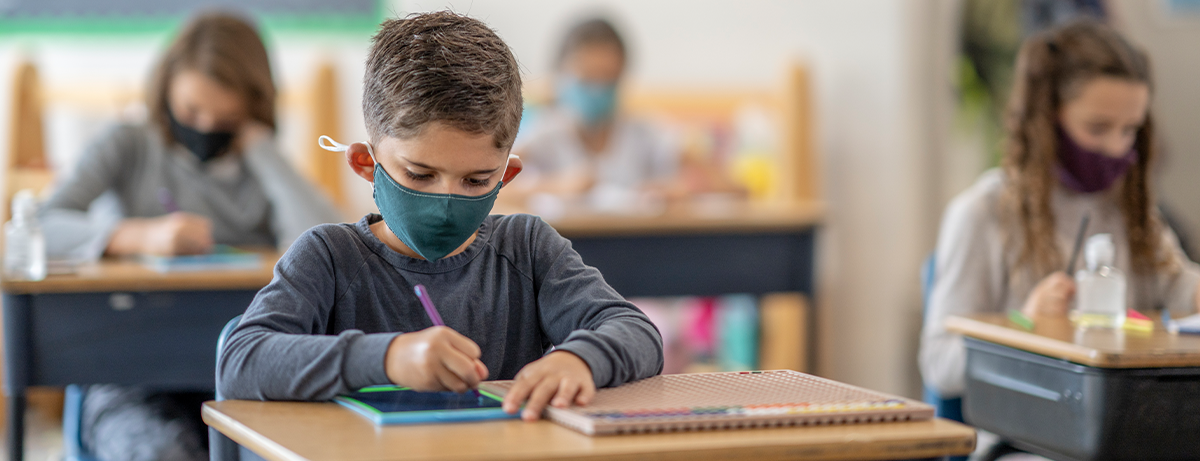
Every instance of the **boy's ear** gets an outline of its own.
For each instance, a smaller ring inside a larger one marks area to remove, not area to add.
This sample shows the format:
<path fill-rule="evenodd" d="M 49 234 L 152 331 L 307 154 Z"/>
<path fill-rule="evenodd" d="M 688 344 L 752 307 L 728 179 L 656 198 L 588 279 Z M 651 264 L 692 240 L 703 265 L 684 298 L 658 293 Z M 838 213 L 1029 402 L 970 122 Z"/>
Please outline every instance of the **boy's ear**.
<path fill-rule="evenodd" d="M 503 183 L 502 187 L 507 186 L 523 169 L 523 164 L 519 156 L 510 153 L 506 169 L 503 174 L 503 178 L 502 179 Z"/>
<path fill-rule="evenodd" d="M 345 152 L 347 163 L 356 174 L 370 182 L 374 181 L 374 170 L 376 163 L 369 152 L 368 144 L 361 142 L 357 142 L 349 145 L 349 147 Z"/>

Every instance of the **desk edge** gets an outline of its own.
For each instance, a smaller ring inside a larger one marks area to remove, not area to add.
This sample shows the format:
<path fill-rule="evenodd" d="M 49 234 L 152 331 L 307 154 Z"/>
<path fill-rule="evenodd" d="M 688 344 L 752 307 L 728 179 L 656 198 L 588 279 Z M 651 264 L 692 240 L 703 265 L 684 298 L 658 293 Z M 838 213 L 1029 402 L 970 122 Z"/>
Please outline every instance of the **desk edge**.
<path fill-rule="evenodd" d="M 266 459 L 273 461 L 307 461 L 306 459 L 280 445 L 221 412 L 215 407 L 215 401 L 207 401 L 202 408 L 202 418 L 205 424 L 219 432 L 240 445 L 247 448 Z"/>

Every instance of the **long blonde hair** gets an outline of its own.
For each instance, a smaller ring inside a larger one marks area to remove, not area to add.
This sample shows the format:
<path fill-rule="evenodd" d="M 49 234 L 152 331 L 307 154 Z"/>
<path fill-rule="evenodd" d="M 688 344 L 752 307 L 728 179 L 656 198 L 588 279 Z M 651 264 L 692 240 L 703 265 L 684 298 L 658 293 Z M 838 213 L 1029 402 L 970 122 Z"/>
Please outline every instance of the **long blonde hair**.
<path fill-rule="evenodd" d="M 1015 78 L 1006 121 L 1006 151 L 1002 161 L 1007 181 L 1002 203 L 1008 223 L 1010 247 L 1017 245 L 1015 269 L 1029 269 L 1039 279 L 1063 266 L 1065 259 L 1055 243 L 1055 220 L 1050 203 L 1051 192 L 1057 180 L 1053 170 L 1057 161 L 1059 108 L 1076 95 L 1083 84 L 1096 77 L 1109 77 L 1152 86 L 1148 57 L 1109 27 L 1093 21 L 1082 21 L 1060 27 L 1026 39 L 1018 55 Z M 1132 266 L 1134 272 L 1149 273 L 1168 263 L 1158 252 L 1163 244 L 1160 224 L 1149 185 L 1150 166 L 1156 157 L 1153 118 L 1147 113 L 1144 123 L 1138 131 L 1133 147 L 1139 152 L 1138 160 L 1118 186 L 1118 203 L 1125 219 Z"/>

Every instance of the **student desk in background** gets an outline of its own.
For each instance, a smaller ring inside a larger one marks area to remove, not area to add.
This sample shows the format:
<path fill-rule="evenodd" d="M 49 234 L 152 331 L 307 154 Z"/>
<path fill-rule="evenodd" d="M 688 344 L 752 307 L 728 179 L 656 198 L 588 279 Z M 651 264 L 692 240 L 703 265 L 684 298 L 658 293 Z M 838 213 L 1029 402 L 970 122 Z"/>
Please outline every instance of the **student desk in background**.
<path fill-rule="evenodd" d="M 945 328 L 964 335 L 967 343 L 966 387 L 963 400 L 964 416 L 969 424 L 997 433 L 1017 447 L 1055 459 L 1193 459 L 1200 454 L 1200 335 L 1171 335 L 1157 323 L 1153 332 L 1098 328 L 1078 329 L 1067 319 L 1037 319 L 1031 331 L 1013 323 L 1003 314 L 983 314 L 948 318 Z"/>
<path fill-rule="evenodd" d="M 0 286 L 3 293 L 4 358 L 8 412 L 9 460 L 19 461 L 23 455 L 25 391 L 28 386 L 57 386 L 106 383 L 149 386 L 158 389 L 210 391 L 214 389 L 216 338 L 230 318 L 243 313 L 257 292 L 270 282 L 278 253 L 264 252 L 259 270 L 221 271 L 159 274 L 132 260 L 106 260 L 81 266 L 71 275 L 52 275 L 39 282 L 4 281 Z"/>
<path fill-rule="evenodd" d="M 741 293 L 760 295 L 772 293 L 800 293 L 812 300 L 814 292 L 815 234 L 825 212 L 821 202 L 802 202 L 790 204 L 760 204 L 736 202 L 708 210 L 685 205 L 670 207 L 663 215 L 649 216 L 603 214 L 569 214 L 549 222 L 560 234 L 569 239 L 586 264 L 598 268 L 608 283 L 625 297 L 684 296 L 708 296 Z M 800 371 L 813 366 L 815 354 L 815 310 L 811 305 L 806 308 L 803 330 L 797 332 L 804 339 Z"/>
<path fill-rule="evenodd" d="M 588 437 L 548 421 L 530 423 L 514 420 L 467 423 L 377 427 L 366 419 L 334 403 L 231 401 L 207 402 L 202 410 L 205 422 L 243 446 L 271 461 L 377 460 L 531 460 L 596 459 L 647 460 L 684 459 L 691 461 L 718 459 L 777 460 L 790 459 L 823 460 L 909 459 L 966 454 L 974 448 L 975 430 L 963 425 L 940 419 L 919 422 L 881 423 Z"/>

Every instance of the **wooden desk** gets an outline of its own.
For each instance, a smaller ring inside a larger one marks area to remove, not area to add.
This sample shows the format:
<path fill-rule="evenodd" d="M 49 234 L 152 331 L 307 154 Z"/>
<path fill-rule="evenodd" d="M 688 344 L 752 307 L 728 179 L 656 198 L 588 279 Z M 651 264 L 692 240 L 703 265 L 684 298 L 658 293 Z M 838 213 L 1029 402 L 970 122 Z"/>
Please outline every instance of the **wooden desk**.
<path fill-rule="evenodd" d="M 40 282 L 2 281 L 0 287 L 3 294 L 5 377 L 8 396 L 8 436 L 9 460 L 22 460 L 26 387 L 105 383 L 150 386 L 154 388 L 209 391 L 214 390 L 215 346 L 220 330 L 229 319 L 244 312 L 258 290 L 270 282 L 278 253 L 263 252 L 263 263 L 259 270 L 159 274 L 130 260 L 106 260 L 78 268 L 77 274 L 53 275 Z"/>
<path fill-rule="evenodd" d="M 1012 323 L 1004 314 L 981 314 L 967 317 L 952 316 L 946 320 L 946 329 L 966 336 L 1084 365 L 1101 368 L 1133 368 L 1200 367 L 1200 335 L 1171 335 L 1159 324 L 1151 334 L 1125 330 L 1099 329 L 1077 330 L 1068 319 L 1038 319 L 1032 332 Z"/>
<path fill-rule="evenodd" d="M 549 422 L 502 421 L 456 424 L 377 427 L 369 421 L 333 403 L 223 401 L 206 403 L 203 409 L 204 422 L 268 460 L 492 460 L 616 459 L 623 460 L 677 460 L 698 461 L 712 459 L 782 460 L 787 459 L 826 460 L 904 459 L 966 454 L 973 450 L 975 439 L 974 429 L 944 419 L 921 422 L 762 429 L 589 437 Z"/>

